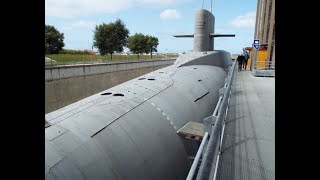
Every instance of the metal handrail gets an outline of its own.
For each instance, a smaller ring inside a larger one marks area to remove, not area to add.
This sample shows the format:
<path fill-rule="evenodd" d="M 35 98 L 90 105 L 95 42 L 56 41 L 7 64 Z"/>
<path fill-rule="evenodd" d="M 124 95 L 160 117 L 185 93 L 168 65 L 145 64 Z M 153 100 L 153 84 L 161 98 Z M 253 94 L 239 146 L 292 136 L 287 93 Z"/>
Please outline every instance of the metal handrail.
<path fill-rule="evenodd" d="M 264 70 L 269 69 L 275 69 L 275 62 L 273 61 L 269 62 L 271 61 L 254 61 L 253 64 L 254 69 Z M 258 67 L 258 65 L 262 65 L 265 67 Z"/>
<path fill-rule="evenodd" d="M 228 110 L 228 105 L 230 101 L 230 97 L 231 87 L 236 62 L 235 60 L 232 67 L 229 72 L 226 83 L 224 87 L 227 90 L 220 97 L 212 116 L 213 117 L 217 118 L 216 124 L 210 128 L 212 128 L 210 136 L 211 137 L 206 148 L 205 154 L 202 159 L 205 161 L 200 165 L 200 169 L 196 179 L 208 179 L 208 177 L 214 173 L 215 178 L 216 172 L 215 174 L 218 165 L 220 152 L 223 138 L 224 126 L 225 125 L 223 122 L 222 132 L 219 133 L 222 119 L 226 119 L 227 114 Z M 206 132 L 205 135 L 197 152 L 196 157 L 188 174 L 187 179 L 188 180 L 192 179 L 201 156 L 203 153 L 203 147 L 207 140 L 207 136 L 208 132 Z M 212 172 L 213 156 L 217 156 L 216 166 L 214 172 Z M 219 142 L 218 147 L 219 152 L 217 153 L 216 149 L 217 145 L 218 137 L 221 137 Z"/>
<path fill-rule="evenodd" d="M 208 180 L 210 176 L 211 177 L 214 177 L 215 175 L 216 168 L 212 170 L 213 165 L 214 163 L 217 167 L 218 160 L 218 156 L 220 153 L 221 146 L 222 142 L 223 133 L 224 129 L 222 129 L 224 124 L 223 122 L 225 119 L 227 114 L 228 106 L 230 100 L 229 97 L 231 90 L 232 81 L 236 63 L 236 60 L 231 68 L 231 72 L 229 72 L 228 80 L 226 83 L 226 89 L 222 96 L 223 97 L 221 103 L 219 107 L 218 106 L 215 108 L 219 108 L 218 113 L 218 115 L 216 121 L 212 127 L 209 140 L 203 156 L 203 160 L 200 166 L 198 174 L 196 179 L 199 180 Z M 220 136 L 220 140 L 219 142 L 219 138 Z"/>
<path fill-rule="evenodd" d="M 193 177 L 197 166 L 199 161 L 202 154 L 202 151 L 208 136 L 208 132 L 205 133 L 200 146 L 198 150 L 192 165 L 190 169 L 187 177 L 186 180 L 192 180 Z"/>
<path fill-rule="evenodd" d="M 203 147 L 206 142 L 207 142 L 208 138 L 208 132 L 205 132 L 204 138 L 203 138 L 200 146 L 198 150 L 195 158 L 190 169 L 187 177 L 186 180 L 191 180 L 193 178 L 196 168 L 197 167 L 201 156 L 203 152 Z M 218 112 L 221 102 L 223 98 L 221 95 L 220 97 L 213 113 L 213 116 L 217 116 L 217 112 Z"/>

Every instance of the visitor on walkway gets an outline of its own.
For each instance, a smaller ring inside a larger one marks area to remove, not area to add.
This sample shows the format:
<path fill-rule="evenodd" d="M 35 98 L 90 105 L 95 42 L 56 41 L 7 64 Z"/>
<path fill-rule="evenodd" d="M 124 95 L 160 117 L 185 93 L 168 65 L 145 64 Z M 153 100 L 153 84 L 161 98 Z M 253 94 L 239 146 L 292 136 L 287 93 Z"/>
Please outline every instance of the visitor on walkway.
<path fill-rule="evenodd" d="M 243 54 L 245 58 L 243 64 L 243 69 L 246 70 L 247 66 L 248 60 L 250 57 L 249 53 L 244 49 L 243 52 Z"/>
<path fill-rule="evenodd" d="M 238 65 L 238 71 L 242 71 L 242 65 L 245 59 L 245 58 L 242 54 L 242 53 L 237 57 Z"/>

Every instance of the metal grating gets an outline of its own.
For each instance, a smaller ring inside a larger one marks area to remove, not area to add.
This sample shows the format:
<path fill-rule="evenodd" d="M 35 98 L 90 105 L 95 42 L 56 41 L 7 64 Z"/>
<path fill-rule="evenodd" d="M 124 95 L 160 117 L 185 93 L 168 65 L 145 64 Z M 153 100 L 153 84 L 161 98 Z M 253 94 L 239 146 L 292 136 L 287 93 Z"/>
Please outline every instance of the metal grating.
<path fill-rule="evenodd" d="M 275 138 L 274 134 L 275 130 L 274 125 L 274 119 L 269 119 L 275 117 L 269 115 L 275 112 L 273 108 L 265 109 L 266 106 L 274 107 L 274 101 L 270 101 L 270 96 L 267 95 L 274 93 L 274 85 L 266 86 L 265 85 L 263 91 L 259 86 L 265 83 L 270 83 L 271 81 L 264 78 L 254 79 L 250 71 L 242 71 L 235 75 L 227 120 L 226 119 L 225 132 L 222 148 L 222 153 L 219 164 L 216 179 L 221 180 L 264 180 L 275 179 Z M 264 98 L 269 98 L 268 100 Z"/>

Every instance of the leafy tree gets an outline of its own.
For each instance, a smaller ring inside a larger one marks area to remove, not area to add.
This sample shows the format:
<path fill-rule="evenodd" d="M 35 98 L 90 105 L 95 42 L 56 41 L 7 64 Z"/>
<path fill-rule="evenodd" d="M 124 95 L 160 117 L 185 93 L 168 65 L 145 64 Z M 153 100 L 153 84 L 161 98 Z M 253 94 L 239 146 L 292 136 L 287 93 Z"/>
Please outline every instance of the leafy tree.
<path fill-rule="evenodd" d="M 126 44 L 128 39 L 129 30 L 126 28 L 124 23 L 119 19 L 118 19 L 114 22 L 112 22 L 108 24 L 102 23 L 101 25 L 97 25 L 95 28 L 94 35 L 94 41 L 93 46 L 99 49 L 100 54 L 103 55 L 107 54 L 111 54 L 111 58 L 112 60 L 112 56 L 115 51 L 123 51 L 123 47 L 127 45 Z"/>
<path fill-rule="evenodd" d="M 147 48 L 146 53 L 151 53 L 151 59 L 152 57 L 152 52 L 157 52 L 157 47 L 159 43 L 158 38 L 153 36 L 148 36 L 147 34 L 146 38 L 147 36 Z"/>
<path fill-rule="evenodd" d="M 54 26 L 49 25 L 45 25 L 45 53 L 54 54 L 58 54 L 61 49 L 62 51 L 62 47 L 64 47 L 64 41 L 63 43 L 64 38 L 64 34 L 59 32 Z"/>
<path fill-rule="evenodd" d="M 139 58 L 139 54 L 144 53 L 151 53 L 151 59 L 152 57 L 152 52 L 157 52 L 157 45 L 159 44 L 158 40 L 159 39 L 153 36 L 145 35 L 144 35 L 140 33 L 136 33 L 128 38 L 128 47 L 132 53 L 138 54 L 138 58 Z"/>
<path fill-rule="evenodd" d="M 147 48 L 148 37 L 140 33 L 136 33 L 128 38 L 128 47 L 132 53 L 138 54 L 138 60 L 139 58 L 139 54 L 146 52 Z"/>

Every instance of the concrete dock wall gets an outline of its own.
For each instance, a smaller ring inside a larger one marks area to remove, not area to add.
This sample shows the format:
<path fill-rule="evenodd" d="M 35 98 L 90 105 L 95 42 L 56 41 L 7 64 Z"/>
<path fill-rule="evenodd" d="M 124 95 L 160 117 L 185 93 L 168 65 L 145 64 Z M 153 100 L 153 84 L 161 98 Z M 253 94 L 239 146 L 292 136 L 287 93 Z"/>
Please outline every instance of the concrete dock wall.
<path fill-rule="evenodd" d="M 45 114 L 63 107 L 84 98 L 132 79 L 153 71 L 174 64 L 175 59 L 170 60 L 159 60 L 155 61 L 133 62 L 106 64 L 100 64 L 76 66 L 70 66 L 47 68 L 45 71 Z"/>

